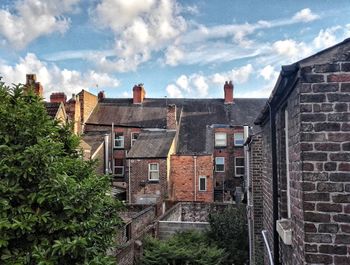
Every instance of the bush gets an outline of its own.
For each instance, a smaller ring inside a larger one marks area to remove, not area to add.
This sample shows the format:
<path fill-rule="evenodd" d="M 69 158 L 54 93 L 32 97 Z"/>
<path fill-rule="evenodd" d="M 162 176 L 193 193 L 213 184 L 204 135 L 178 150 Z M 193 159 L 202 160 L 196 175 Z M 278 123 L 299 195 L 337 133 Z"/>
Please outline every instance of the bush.
<path fill-rule="evenodd" d="M 189 231 L 176 234 L 168 240 L 163 241 L 148 237 L 144 242 L 144 255 L 141 260 L 141 264 L 146 265 L 169 265 L 167 264 L 176 265 L 218 265 L 222 263 L 225 258 L 224 250 L 219 248 L 213 243 L 209 243 L 205 235 L 195 231 Z"/>
<path fill-rule="evenodd" d="M 231 207 L 227 209 L 222 213 L 209 214 L 210 231 L 208 233 L 208 238 L 217 244 L 220 248 L 224 248 L 228 255 L 227 264 L 236 264 L 234 265 L 248 264 L 249 254 L 249 248 L 248 233 L 246 211 L 244 205 L 237 205 L 237 207 Z"/>
<path fill-rule="evenodd" d="M 94 172 L 94 166 L 92 162 L 84 162 L 77 151 L 79 139 L 70 132 L 68 127 L 63 127 L 49 117 L 41 99 L 32 92 L 24 93 L 23 87 L 19 85 L 9 88 L 0 82 L 0 239 L 0 264 L 113 264 L 113 258 L 106 256 L 106 251 L 113 245 L 115 233 L 120 221 L 117 215 L 118 203 L 105 193 L 111 188 L 108 176 L 97 176 Z"/>

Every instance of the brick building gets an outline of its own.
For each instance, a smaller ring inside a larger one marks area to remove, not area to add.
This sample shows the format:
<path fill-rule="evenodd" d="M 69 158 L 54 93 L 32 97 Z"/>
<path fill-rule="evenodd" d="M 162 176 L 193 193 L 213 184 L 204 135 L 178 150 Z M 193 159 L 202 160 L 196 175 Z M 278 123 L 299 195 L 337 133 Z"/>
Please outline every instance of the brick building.
<path fill-rule="evenodd" d="M 120 99 L 106 98 L 104 93 L 99 93 L 99 99 L 98 103 L 84 125 L 84 131 L 83 140 L 90 135 L 107 134 L 112 136 L 107 149 L 112 150 L 106 161 L 107 168 L 106 172 L 111 172 L 114 176 L 114 184 L 120 187 L 125 187 L 129 199 L 136 202 L 143 192 L 150 194 L 154 192 L 160 192 L 156 197 L 166 198 L 172 201 L 203 201 L 212 202 L 215 196 L 218 201 L 232 201 L 239 187 L 243 186 L 244 164 L 243 139 L 243 126 L 252 124 L 266 100 L 262 99 L 250 99 L 234 98 L 232 82 L 226 82 L 224 88 L 225 97 L 221 99 L 161 99 L 147 98 L 145 89 L 142 84 L 133 86 L 133 99 Z M 153 129 L 153 134 L 157 131 L 162 133 L 173 131 L 173 143 L 161 144 L 164 148 L 162 157 L 158 157 L 157 152 L 153 148 L 158 140 L 150 135 Z M 166 183 L 157 186 L 150 178 L 150 166 L 153 162 L 155 171 L 166 171 Z M 146 137 L 150 142 L 141 143 Z M 152 153 L 152 157 L 147 157 L 147 152 Z M 146 201 L 155 201 L 151 199 Z"/>
<path fill-rule="evenodd" d="M 350 264 L 350 126 L 350 39 L 291 65 L 283 67 L 272 94 L 263 110 L 255 122 L 261 126 L 262 146 L 262 159 L 263 163 L 261 176 L 263 199 L 263 226 L 267 245 L 271 248 L 272 258 L 275 264 Z M 253 211 L 261 211 L 261 205 L 253 205 Z M 265 264 L 269 264 L 268 254 L 265 247 Z M 262 219 L 257 216 L 253 222 L 259 223 Z M 254 182 L 254 172 L 250 171 L 250 176 Z"/>

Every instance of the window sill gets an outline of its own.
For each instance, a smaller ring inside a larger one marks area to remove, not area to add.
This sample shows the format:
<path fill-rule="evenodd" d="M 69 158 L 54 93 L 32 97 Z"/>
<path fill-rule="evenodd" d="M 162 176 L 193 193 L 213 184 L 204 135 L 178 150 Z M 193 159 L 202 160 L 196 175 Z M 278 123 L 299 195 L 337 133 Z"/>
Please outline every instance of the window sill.
<path fill-rule="evenodd" d="M 292 245 L 292 234 L 291 223 L 291 219 L 280 219 L 282 220 L 277 220 L 276 225 L 276 229 L 280 237 L 285 245 Z"/>
<path fill-rule="evenodd" d="M 159 180 L 148 180 L 148 182 L 146 183 L 155 184 L 159 183 Z"/>

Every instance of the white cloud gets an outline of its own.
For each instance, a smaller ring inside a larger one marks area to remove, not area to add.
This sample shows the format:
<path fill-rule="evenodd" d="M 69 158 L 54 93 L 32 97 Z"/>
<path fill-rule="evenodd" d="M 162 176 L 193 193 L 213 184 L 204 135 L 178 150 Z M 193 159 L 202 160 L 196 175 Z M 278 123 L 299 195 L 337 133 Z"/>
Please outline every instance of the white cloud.
<path fill-rule="evenodd" d="M 287 58 L 291 61 L 295 61 L 306 56 L 311 54 L 313 48 L 303 42 L 299 42 L 299 43 L 292 39 L 287 39 L 285 40 L 280 40 L 275 42 L 272 46 L 274 50 L 277 54 Z"/>
<path fill-rule="evenodd" d="M 44 86 L 44 94 L 47 99 L 52 92 L 63 91 L 69 96 L 72 93 L 77 93 L 83 89 L 87 90 L 98 85 L 101 89 L 105 87 L 116 87 L 119 85 L 119 81 L 105 73 L 99 73 L 91 70 L 83 73 L 73 70 L 61 69 L 54 64 L 48 64 L 39 60 L 35 54 L 29 53 L 24 58 L 20 58 L 19 62 L 13 66 L 9 65 L 4 62 L 0 63 L 0 74 L 3 78 L 3 81 L 9 84 L 14 83 L 25 83 L 25 76 L 29 73 L 33 73 L 37 75 L 37 80 Z"/>
<path fill-rule="evenodd" d="M 335 26 L 337 27 L 333 27 L 325 29 L 326 30 L 321 29 L 318 35 L 313 41 L 313 43 L 316 49 L 323 49 L 331 46 L 337 43 L 338 42 L 337 38 L 336 33 L 338 30 L 343 29 L 339 26 Z"/>
<path fill-rule="evenodd" d="M 276 76 L 276 72 L 278 76 L 278 72 L 274 70 L 274 67 L 270 65 L 268 65 L 266 66 L 262 69 L 260 71 L 259 75 L 263 77 L 265 81 L 266 80 L 270 80 Z"/>
<path fill-rule="evenodd" d="M 189 75 L 181 75 L 173 84 L 169 84 L 166 88 L 167 92 L 170 97 L 208 97 L 210 90 L 209 92 L 210 87 L 223 87 L 225 81 L 231 80 L 237 84 L 241 84 L 247 82 L 251 76 L 254 70 L 251 64 L 248 64 L 239 68 L 235 68 L 231 70 L 226 72 L 216 73 L 206 76 L 200 73 L 196 73 Z"/>
<path fill-rule="evenodd" d="M 18 49 L 24 48 L 28 44 L 39 37 L 45 35 L 55 32 L 64 33 L 69 28 L 70 20 L 62 15 L 66 13 L 72 12 L 79 0 L 64 0 L 60 1 L 50 0 L 16 0 L 13 12 L 5 9 L 0 9 L 0 34 L 13 46 Z"/>
<path fill-rule="evenodd" d="M 184 59 L 184 54 L 182 50 L 178 47 L 174 46 L 170 46 L 170 47 L 166 49 L 165 54 L 165 62 L 167 65 L 176 66 L 180 61 Z"/>
<path fill-rule="evenodd" d="M 150 59 L 153 52 L 159 51 L 164 49 L 182 33 L 186 30 L 187 24 L 185 20 L 180 14 L 180 9 L 175 0 L 149 0 L 143 1 L 131 0 L 127 1 L 123 0 L 102 0 L 91 13 L 96 23 L 105 28 L 110 28 L 114 33 L 116 39 L 114 48 L 119 58 L 111 59 L 104 57 L 100 58 L 97 63 L 106 70 L 113 70 L 122 71 L 135 70 L 138 65 Z M 179 51 L 172 54 L 168 54 L 168 64 L 176 64 L 176 58 L 180 56 Z"/>
<path fill-rule="evenodd" d="M 173 84 L 169 84 L 168 86 L 167 84 L 166 90 L 169 96 L 173 98 L 179 98 L 183 97 L 183 95 L 180 88 Z"/>
<path fill-rule="evenodd" d="M 292 19 L 293 20 L 297 22 L 309 22 L 320 18 L 320 16 L 316 14 L 315 14 L 308 8 L 306 8 L 301 10 L 294 15 Z"/>

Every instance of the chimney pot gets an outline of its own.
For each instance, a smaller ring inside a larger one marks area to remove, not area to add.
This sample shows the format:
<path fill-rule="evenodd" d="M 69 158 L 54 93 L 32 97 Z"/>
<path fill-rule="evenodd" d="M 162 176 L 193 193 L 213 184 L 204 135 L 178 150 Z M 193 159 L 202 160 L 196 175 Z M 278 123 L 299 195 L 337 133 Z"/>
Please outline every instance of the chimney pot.
<path fill-rule="evenodd" d="M 65 93 L 63 92 L 55 92 L 57 93 L 52 93 L 50 96 L 50 102 L 54 103 L 55 102 L 61 102 L 66 103 L 67 99 L 67 97 Z"/>
<path fill-rule="evenodd" d="M 224 88 L 224 103 L 227 104 L 232 104 L 234 99 L 233 96 L 234 85 L 233 84 L 231 80 L 228 82 L 229 81 L 225 81 Z"/>
<path fill-rule="evenodd" d="M 144 87 L 142 83 L 139 84 L 134 86 L 133 89 L 133 103 L 136 104 L 141 104 L 143 101 L 145 97 L 146 93 Z"/>
<path fill-rule="evenodd" d="M 105 98 L 105 92 L 104 91 L 100 91 L 98 94 L 98 101 L 100 101 Z"/>

